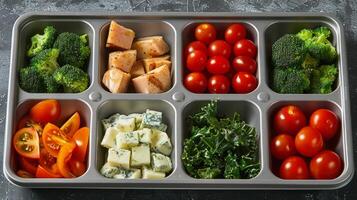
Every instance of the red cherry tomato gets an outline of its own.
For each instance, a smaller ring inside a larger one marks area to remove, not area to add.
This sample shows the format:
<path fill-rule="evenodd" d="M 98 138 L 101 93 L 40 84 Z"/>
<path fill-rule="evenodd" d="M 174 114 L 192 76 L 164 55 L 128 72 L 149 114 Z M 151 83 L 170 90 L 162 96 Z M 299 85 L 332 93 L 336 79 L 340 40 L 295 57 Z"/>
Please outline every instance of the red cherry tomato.
<path fill-rule="evenodd" d="M 310 126 L 320 131 L 324 140 L 326 141 L 330 139 L 334 136 L 335 136 L 339 128 L 339 120 L 336 114 L 333 112 L 327 109 L 319 109 L 312 113 L 312 114 L 310 118 Z"/>
<path fill-rule="evenodd" d="M 212 74 L 223 74 L 227 73 L 230 69 L 230 65 L 228 60 L 225 57 L 221 56 L 214 56 L 208 60 L 207 65 L 207 71 Z"/>
<path fill-rule="evenodd" d="M 201 24 L 196 27 L 195 31 L 195 35 L 196 39 L 200 41 L 205 43 L 209 43 L 215 40 L 216 38 L 216 29 L 213 24 L 204 23 L 206 24 Z"/>
<path fill-rule="evenodd" d="M 287 106 L 285 106 L 280 109 L 275 115 L 274 120 L 274 128 L 276 132 L 281 133 L 287 133 L 294 136 L 296 135 L 298 131 L 306 125 L 306 118 L 304 114 L 300 109 L 299 107 L 291 105 Z"/>
<path fill-rule="evenodd" d="M 236 93 L 248 93 L 254 90 L 257 86 L 257 79 L 251 74 L 244 72 L 239 72 L 233 77 L 232 84 L 233 88 Z"/>
<path fill-rule="evenodd" d="M 60 116 L 61 112 L 61 108 L 60 103 L 56 100 L 44 100 L 42 101 L 41 101 L 31 108 L 30 113 L 31 119 L 32 119 L 36 122 L 40 123 L 45 124 L 49 122 L 54 122 L 58 120 Z"/>
<path fill-rule="evenodd" d="M 230 88 L 230 82 L 228 78 L 226 76 L 222 75 L 214 75 L 209 79 L 208 84 L 208 89 L 210 93 L 228 93 Z"/>
<path fill-rule="evenodd" d="M 305 179 L 309 178 L 309 173 L 307 165 L 304 159 L 298 156 L 292 156 L 284 160 L 280 167 L 280 178 L 285 179 Z"/>
<path fill-rule="evenodd" d="M 204 52 L 200 51 L 192 51 L 188 56 L 186 61 L 186 65 L 189 70 L 193 72 L 199 72 L 204 70 L 206 65 L 207 60 L 207 56 Z"/>
<path fill-rule="evenodd" d="M 273 139 L 271 142 L 270 149 L 273 156 L 277 159 L 282 160 L 295 154 L 296 152 L 294 140 L 292 136 L 287 134 L 280 134 L 273 138 Z"/>
<path fill-rule="evenodd" d="M 310 162 L 310 171 L 313 178 L 318 179 L 332 179 L 336 178 L 341 174 L 342 166 L 342 162 L 339 156 L 339 155 L 334 152 L 329 150 L 325 150 L 316 155 Z"/>
<path fill-rule="evenodd" d="M 237 23 L 238 24 L 233 24 L 228 27 L 225 32 L 225 39 L 228 43 L 233 44 L 240 40 L 244 39 L 246 36 L 246 29 L 244 25 Z"/>
<path fill-rule="evenodd" d="M 257 68 L 257 64 L 255 60 L 247 56 L 239 56 L 234 58 L 232 64 L 236 71 L 241 72 L 239 71 L 247 72 L 254 75 L 256 72 Z"/>
<path fill-rule="evenodd" d="M 202 93 L 206 91 L 207 87 L 207 80 L 206 76 L 202 73 L 198 72 L 192 72 L 185 77 L 184 84 L 186 88 L 190 91 L 194 93 Z"/>
<path fill-rule="evenodd" d="M 196 51 L 196 50 L 204 52 L 207 56 L 208 53 L 207 48 L 205 44 L 206 43 L 204 43 L 200 41 L 194 41 L 190 43 L 186 46 L 185 52 L 185 56 L 187 56 L 194 51 Z"/>
<path fill-rule="evenodd" d="M 307 126 L 307 127 L 302 128 L 296 136 L 295 139 L 295 146 L 298 152 L 304 156 L 308 157 L 312 157 L 322 150 L 323 146 L 323 139 L 321 135 L 318 130 Z"/>
<path fill-rule="evenodd" d="M 216 40 L 211 43 L 210 44 L 208 48 L 208 52 L 209 56 L 223 56 L 229 59 L 231 54 L 231 47 L 226 41 L 222 40 Z"/>
<path fill-rule="evenodd" d="M 246 56 L 250 57 L 254 59 L 256 56 L 257 52 L 257 48 L 254 43 L 250 40 L 246 39 L 242 39 L 235 43 L 234 48 L 234 52 L 235 56 Z"/>

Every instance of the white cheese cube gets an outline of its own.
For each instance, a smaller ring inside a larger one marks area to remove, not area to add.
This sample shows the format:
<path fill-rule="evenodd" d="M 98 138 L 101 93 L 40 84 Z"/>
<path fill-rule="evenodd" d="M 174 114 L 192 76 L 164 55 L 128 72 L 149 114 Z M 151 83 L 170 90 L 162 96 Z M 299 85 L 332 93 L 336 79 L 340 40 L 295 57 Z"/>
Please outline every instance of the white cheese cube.
<path fill-rule="evenodd" d="M 109 127 L 106 131 L 104 136 L 101 142 L 101 144 L 102 146 L 107 148 L 111 148 L 115 146 L 115 143 L 116 137 L 119 132 L 120 131 L 116 128 L 114 127 Z"/>
<path fill-rule="evenodd" d="M 144 165 L 150 165 L 150 147 L 147 145 L 139 145 L 141 146 L 132 147 L 131 166 L 134 167 L 140 167 Z"/>
<path fill-rule="evenodd" d="M 125 133 L 121 133 L 117 134 L 116 139 L 116 146 L 119 148 L 126 149 L 130 149 L 130 148 L 138 145 L 139 144 L 139 140 L 138 133 L 136 132 L 123 132 Z"/>
<path fill-rule="evenodd" d="M 103 125 L 105 130 L 110 127 L 114 127 L 116 125 L 116 121 L 120 118 L 121 115 L 118 113 L 116 114 L 115 114 L 106 119 L 103 119 L 102 122 Z"/>
<path fill-rule="evenodd" d="M 142 122 L 140 128 L 155 128 L 160 126 L 162 122 L 162 113 L 160 112 L 147 109 L 146 111 L 147 112 L 143 114 L 143 117 Z"/>
<path fill-rule="evenodd" d="M 166 132 L 168 127 L 167 126 L 166 124 L 162 123 L 161 123 L 159 127 L 156 128 L 161 131 Z"/>
<path fill-rule="evenodd" d="M 127 115 L 130 117 L 134 117 L 135 119 L 136 129 L 139 129 L 140 125 L 142 122 L 143 114 L 134 113 L 132 114 Z"/>
<path fill-rule="evenodd" d="M 118 168 L 113 166 L 109 163 L 108 162 L 104 164 L 101 169 L 100 172 L 102 175 L 108 178 L 113 178 L 113 176 L 119 172 L 119 169 Z"/>
<path fill-rule="evenodd" d="M 158 130 L 156 129 L 151 130 L 153 131 L 152 147 L 156 152 L 161 153 L 168 156 L 169 155 L 171 154 L 172 149 L 172 145 L 170 139 L 166 133 Z"/>
<path fill-rule="evenodd" d="M 139 169 L 131 169 L 129 173 L 127 174 L 127 178 L 130 179 L 137 179 L 141 178 L 141 170 Z"/>
<path fill-rule="evenodd" d="M 156 172 L 149 168 L 145 167 L 143 167 L 142 172 L 142 178 L 145 179 L 161 179 L 165 178 L 166 174 L 161 172 Z"/>
<path fill-rule="evenodd" d="M 166 173 L 171 171 L 172 170 L 172 166 L 171 159 L 168 157 L 164 155 L 157 153 L 152 153 L 151 156 L 151 160 L 152 160 L 151 164 L 152 168 L 155 172 L 161 172 Z"/>
<path fill-rule="evenodd" d="M 115 179 L 125 179 L 126 177 L 126 175 L 125 170 L 121 169 L 119 169 L 119 172 L 112 177 Z"/>
<path fill-rule="evenodd" d="M 146 144 L 150 144 L 152 143 L 151 139 L 152 141 L 152 133 L 151 129 L 145 128 L 144 129 L 136 131 L 138 134 L 139 138 L 139 142 L 142 143 Z"/>
<path fill-rule="evenodd" d="M 127 132 L 134 131 L 135 129 L 135 118 L 133 117 L 128 117 L 130 116 L 121 115 L 116 124 L 116 128 L 120 129 L 118 130 L 122 132 Z"/>
<path fill-rule="evenodd" d="M 131 151 L 123 149 L 114 148 L 110 148 L 108 151 L 108 155 L 107 162 L 111 164 L 112 166 L 119 167 L 126 169 L 129 169 L 130 167 L 130 163 Z"/>

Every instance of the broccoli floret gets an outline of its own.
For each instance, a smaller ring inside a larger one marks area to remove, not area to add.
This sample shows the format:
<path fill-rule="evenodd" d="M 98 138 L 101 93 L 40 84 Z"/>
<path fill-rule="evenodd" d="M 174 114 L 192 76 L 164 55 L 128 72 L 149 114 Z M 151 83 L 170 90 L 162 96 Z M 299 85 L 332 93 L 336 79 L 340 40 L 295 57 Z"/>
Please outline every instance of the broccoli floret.
<path fill-rule="evenodd" d="M 311 29 L 303 29 L 298 33 L 296 34 L 301 40 L 306 41 L 311 38 L 312 38 L 314 33 L 313 32 Z"/>
<path fill-rule="evenodd" d="M 301 66 L 304 69 L 314 69 L 319 66 L 319 60 L 316 59 L 312 57 L 308 54 L 307 54 L 304 61 L 303 62 Z"/>
<path fill-rule="evenodd" d="M 58 48 L 60 50 L 59 61 L 60 65 L 64 65 L 68 64 L 79 68 L 82 68 L 87 61 L 90 55 L 90 49 L 88 45 L 88 41 L 86 33 L 85 35 L 80 36 L 74 33 L 64 32 L 59 35 L 54 43 L 54 48 Z"/>
<path fill-rule="evenodd" d="M 333 64 L 331 65 L 323 65 L 313 71 L 311 75 L 311 81 L 310 92 L 313 93 L 327 94 L 332 92 L 332 87 L 337 77 L 338 71 L 337 67 Z"/>
<path fill-rule="evenodd" d="M 24 68 L 21 68 L 19 74 L 19 84 L 22 89 L 28 92 L 37 93 L 42 93 L 46 91 L 46 89 L 43 78 L 40 75 L 36 68 L 32 67 L 28 67 Z"/>
<path fill-rule="evenodd" d="M 300 38 L 295 35 L 289 34 L 287 34 L 277 40 L 272 46 L 272 61 L 274 66 L 277 67 L 293 67 L 301 65 L 301 64 L 304 60 L 307 52 L 307 50 L 304 43 Z"/>
<path fill-rule="evenodd" d="M 31 37 L 31 46 L 27 52 L 27 56 L 32 57 L 36 56 L 37 54 L 46 49 L 47 49 L 51 48 L 56 38 L 56 29 L 52 26 L 46 26 L 44 30 L 42 36 L 41 34 L 37 34 Z"/>
<path fill-rule="evenodd" d="M 304 69 L 292 67 L 275 67 L 273 73 L 273 90 L 279 93 L 302 93 L 308 89 L 310 84 L 309 75 Z"/>
<path fill-rule="evenodd" d="M 49 93 L 56 93 L 61 91 L 61 85 L 57 83 L 53 77 L 54 76 L 48 76 L 44 78 L 44 82 L 46 87 L 46 91 Z"/>
<path fill-rule="evenodd" d="M 53 76 L 57 83 L 63 85 L 65 89 L 65 91 L 82 92 L 87 89 L 87 88 L 89 84 L 89 79 L 88 74 L 79 68 L 75 67 L 71 65 L 65 65 L 58 69 L 54 72 Z"/>
<path fill-rule="evenodd" d="M 57 59 L 59 55 L 59 50 L 57 49 L 48 49 L 41 51 L 38 55 L 32 58 L 30 62 L 30 66 L 31 66 L 37 69 L 37 70 L 42 77 L 44 77 L 52 75 L 55 70 L 59 67 L 59 64 L 57 63 Z"/>

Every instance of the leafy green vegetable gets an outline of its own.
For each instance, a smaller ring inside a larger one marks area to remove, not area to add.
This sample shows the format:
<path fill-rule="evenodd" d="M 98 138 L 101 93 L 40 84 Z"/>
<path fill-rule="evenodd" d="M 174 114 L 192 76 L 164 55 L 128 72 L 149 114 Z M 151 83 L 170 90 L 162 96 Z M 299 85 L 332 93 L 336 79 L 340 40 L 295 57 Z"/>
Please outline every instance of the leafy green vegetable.
<path fill-rule="evenodd" d="M 185 168 L 189 175 L 195 178 L 202 178 L 206 179 L 219 178 L 224 178 L 228 179 L 237 178 L 253 178 L 260 172 L 260 165 L 258 155 L 258 150 L 257 137 L 255 128 L 251 127 L 240 119 L 240 115 L 236 113 L 231 117 L 219 117 L 217 110 L 217 101 L 213 101 L 201 108 L 201 111 L 189 117 L 189 121 L 192 123 L 190 132 L 191 134 L 184 142 L 184 147 L 182 155 L 182 160 Z"/>

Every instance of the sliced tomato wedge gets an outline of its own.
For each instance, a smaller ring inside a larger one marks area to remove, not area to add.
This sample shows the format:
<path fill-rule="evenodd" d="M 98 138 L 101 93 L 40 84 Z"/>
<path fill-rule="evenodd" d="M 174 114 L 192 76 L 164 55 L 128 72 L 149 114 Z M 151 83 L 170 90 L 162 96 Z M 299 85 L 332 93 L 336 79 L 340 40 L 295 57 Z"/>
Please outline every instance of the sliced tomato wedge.
<path fill-rule="evenodd" d="M 87 168 L 85 163 L 84 163 L 80 161 L 75 159 L 72 159 L 68 162 L 69 166 L 69 167 L 72 173 L 77 177 L 78 177 L 84 174 L 85 173 Z"/>
<path fill-rule="evenodd" d="M 70 138 L 71 138 L 74 134 L 80 127 L 80 116 L 78 112 L 76 112 L 64 123 L 60 129 L 61 130 Z"/>
<path fill-rule="evenodd" d="M 85 161 L 88 147 L 89 137 L 89 128 L 87 127 L 82 127 L 73 135 L 72 140 L 73 141 L 76 143 L 76 147 L 73 152 L 73 157 L 82 162 L 84 162 Z"/>
<path fill-rule="evenodd" d="M 70 142 L 65 144 L 60 148 L 57 159 L 57 165 L 60 173 L 63 177 L 68 178 L 72 178 L 77 177 L 68 169 L 67 162 L 71 159 L 73 151 L 76 147 L 76 145 L 74 142 Z"/>
<path fill-rule="evenodd" d="M 68 143 L 69 141 L 69 139 L 64 132 L 59 129 L 56 125 L 49 123 L 47 123 L 47 124 L 44 128 L 42 136 L 42 140 L 44 147 L 52 156 L 57 157 L 58 153 L 63 145 Z"/>
<path fill-rule="evenodd" d="M 35 175 L 37 170 L 37 168 L 39 164 L 38 160 L 36 159 L 29 159 L 22 156 L 19 156 L 19 158 L 21 169 L 30 173 L 33 175 Z"/>
<path fill-rule="evenodd" d="M 20 177 L 25 178 L 34 178 L 34 176 L 30 173 L 24 170 L 19 170 L 15 173 Z"/>
<path fill-rule="evenodd" d="M 31 127 L 35 129 L 39 135 L 40 137 L 41 135 L 43 130 L 41 125 L 40 124 L 35 122 L 36 121 L 33 121 L 29 115 L 26 115 L 22 117 L 19 121 L 17 127 L 18 130 L 22 128 L 24 128 Z"/>
<path fill-rule="evenodd" d="M 14 136 L 13 139 L 13 145 L 18 154 L 19 154 L 24 157 L 34 159 L 38 159 L 40 155 L 39 138 L 38 134 L 37 133 L 34 128 L 30 127 L 26 128 L 23 128 L 17 131 Z"/>
<path fill-rule="evenodd" d="M 56 173 L 54 173 L 44 167 L 40 165 L 39 165 L 36 172 L 36 177 L 39 178 L 61 178 L 61 175 Z"/>

